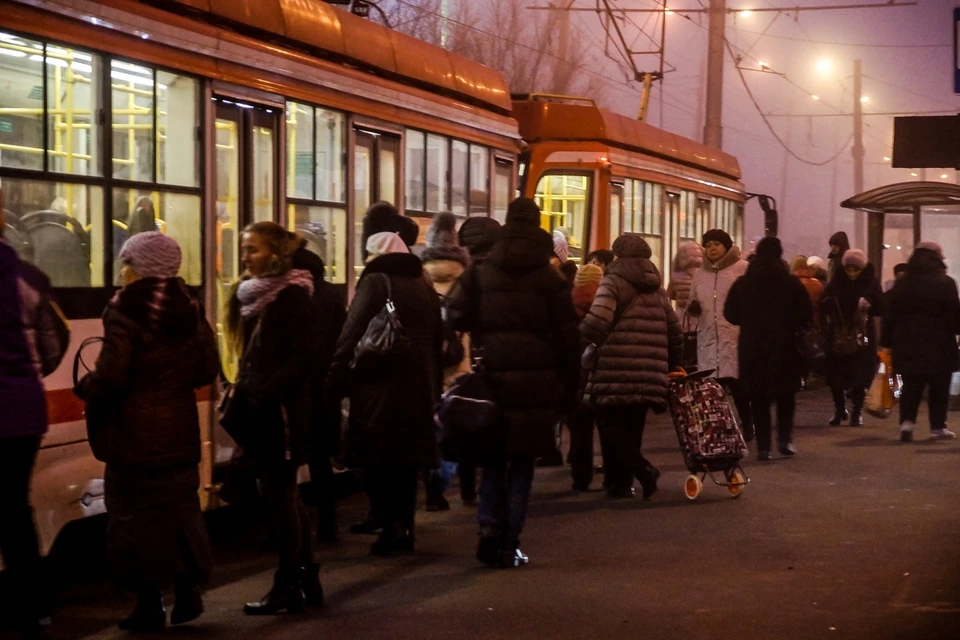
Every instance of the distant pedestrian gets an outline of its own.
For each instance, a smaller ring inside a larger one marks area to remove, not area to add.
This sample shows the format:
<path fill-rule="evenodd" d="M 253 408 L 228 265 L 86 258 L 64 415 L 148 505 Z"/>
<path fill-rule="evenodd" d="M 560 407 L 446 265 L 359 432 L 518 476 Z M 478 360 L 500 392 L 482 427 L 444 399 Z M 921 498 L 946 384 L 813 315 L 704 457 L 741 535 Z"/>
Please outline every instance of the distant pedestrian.
<path fill-rule="evenodd" d="M 697 336 L 698 370 L 714 370 L 714 375 L 733 396 L 745 437 L 750 441 L 753 436 L 753 423 L 748 396 L 741 390 L 737 380 L 739 371 L 737 350 L 739 328 L 725 319 L 723 311 L 727 296 L 734 282 L 746 272 L 748 264 L 741 256 L 741 252 L 727 233 L 720 229 L 712 229 L 703 234 L 704 260 L 703 266 L 694 273 L 687 312 L 698 319 Z"/>
<path fill-rule="evenodd" d="M 37 631 L 40 619 L 50 616 L 52 603 L 47 582 L 43 575 L 33 511 L 30 502 L 30 482 L 42 436 L 47 430 L 47 409 L 42 378 L 56 370 L 66 350 L 69 339 L 68 327 L 53 299 L 49 279 L 36 268 L 20 259 L 15 249 L 4 240 L 4 224 L 3 190 L 0 190 L 0 486 L 4 488 L 5 500 L 0 527 L 0 554 L 5 565 L 10 596 L 3 606 L 9 614 L 4 622 L 29 636 Z"/>
<path fill-rule="evenodd" d="M 830 250 L 828 256 L 828 280 L 832 280 L 837 275 L 842 273 L 844 269 L 842 262 L 843 257 L 850 248 L 850 243 L 847 235 L 843 230 L 835 233 L 830 237 L 828 242 Z"/>
<path fill-rule="evenodd" d="M 681 245 L 674 259 L 670 283 L 667 289 L 667 293 L 670 299 L 676 302 L 677 314 L 682 318 L 685 314 L 690 295 L 693 277 L 697 270 L 703 266 L 703 250 L 697 242 L 687 242 Z"/>
<path fill-rule="evenodd" d="M 755 258 L 744 276 L 735 282 L 725 303 L 724 315 L 729 322 L 740 327 L 738 347 L 740 386 L 750 399 L 757 439 L 757 459 L 762 462 L 769 459 L 771 448 L 771 404 L 776 403 L 779 453 L 788 457 L 795 455 L 793 432 L 795 409 L 795 394 L 799 390 L 803 362 L 799 347 L 799 332 L 811 322 L 812 308 L 808 292 L 796 277 L 790 274 L 783 265 L 781 243 L 776 237 L 765 237 L 758 243 Z"/>
<path fill-rule="evenodd" d="M 433 416 L 442 384 L 441 357 L 443 339 L 439 298 L 425 277 L 421 260 L 411 253 L 397 234 L 382 231 L 367 238 L 367 263 L 358 284 L 327 380 L 327 393 L 334 398 L 350 398 L 349 424 L 345 436 L 347 466 L 364 470 L 372 511 L 380 521 L 381 534 L 371 547 L 371 555 L 386 556 L 412 552 L 415 547 L 415 517 L 418 471 L 436 467 L 439 461 Z M 385 308 L 390 301 L 408 341 L 401 353 L 385 354 L 378 366 L 352 364 L 357 347 L 371 323 Z"/>
<path fill-rule="evenodd" d="M 824 291 L 820 302 L 825 355 L 826 382 L 832 391 L 835 408 L 834 416 L 828 423 L 836 427 L 849 417 L 851 427 L 863 425 L 862 412 L 866 389 L 870 385 L 877 370 L 878 360 L 875 321 L 883 314 L 883 296 L 872 265 L 861 250 L 851 249 L 843 254 L 843 272 L 831 279 Z M 848 413 L 845 406 L 845 395 L 848 390 L 852 401 L 852 412 Z"/>
<path fill-rule="evenodd" d="M 612 251 L 608 249 L 597 249 L 588 254 L 584 264 L 592 264 L 601 267 L 605 272 L 614 259 L 614 255 Z"/>
<path fill-rule="evenodd" d="M 955 438 L 955 433 L 947 429 L 946 422 L 951 374 L 960 367 L 956 337 L 960 330 L 960 301 L 955 281 L 946 274 L 946 268 L 940 246 L 932 242 L 920 242 L 909 260 L 905 274 L 887 295 L 888 307 L 883 317 L 881 343 L 892 350 L 894 369 L 903 379 L 900 402 L 900 437 L 903 442 L 911 442 L 923 391 L 927 388 L 931 436 L 936 439 Z"/>
<path fill-rule="evenodd" d="M 230 301 L 226 328 L 233 348 L 240 356 L 239 375 L 235 385 L 235 394 L 244 398 L 250 409 L 246 421 L 251 440 L 243 452 L 254 460 L 260 488 L 270 513 L 277 546 L 278 564 L 272 588 L 260 601 L 247 603 L 243 611 L 249 615 L 270 615 L 285 611 L 292 613 L 303 611 L 304 605 L 322 605 L 323 596 L 314 555 L 309 517 L 301 499 L 297 482 L 297 468 L 310 462 L 312 450 L 309 382 L 315 371 L 316 350 L 320 341 L 317 314 L 311 299 L 314 292 L 314 276 L 309 270 L 293 268 L 293 256 L 301 246 L 300 239 L 276 223 L 263 221 L 248 226 L 242 234 L 241 257 L 245 270 Z"/>
<path fill-rule="evenodd" d="M 631 498 L 635 478 L 641 484 L 644 499 L 649 499 L 656 491 L 659 472 L 641 453 L 642 439 L 648 411 L 663 412 L 666 407 L 668 373 L 679 365 L 682 352 L 682 332 L 678 318 L 663 287 L 660 273 L 651 261 L 652 251 L 641 235 L 628 232 L 614 242 L 615 259 L 601 282 L 594 303 L 579 328 L 586 341 L 597 345 L 596 361 L 586 388 L 587 401 L 594 409 L 604 445 L 607 496 L 614 498 Z"/>
<path fill-rule="evenodd" d="M 812 318 L 808 325 L 800 330 L 803 361 L 801 384 L 806 389 L 807 380 L 811 372 L 821 372 L 823 358 L 821 329 L 820 324 L 820 302 L 825 284 L 815 277 L 813 268 L 809 266 L 807 257 L 801 255 L 795 258 L 791 266 L 791 273 L 798 278 L 806 291 L 812 307 Z"/>
<path fill-rule="evenodd" d="M 579 340 L 570 289 L 550 263 L 553 248 L 550 235 L 540 228 L 540 210 L 533 200 L 521 197 L 511 203 L 499 239 L 486 259 L 470 267 L 461 280 L 467 285 L 454 290 L 447 309 L 459 331 L 470 331 L 473 342 L 481 349 L 485 371 L 501 412 L 505 437 L 502 459 L 485 463 L 478 516 L 482 535 L 476 557 L 485 564 L 516 568 L 529 560 L 519 549 L 534 473 L 534 458 L 554 452 L 554 428 L 562 412 L 572 410 L 579 376 Z"/>
<path fill-rule="evenodd" d="M 90 444 L 96 457 L 107 464 L 104 477 L 108 524 L 108 551 L 113 575 L 121 587 L 136 594 L 137 604 L 133 614 L 119 623 L 122 630 L 147 631 L 163 629 L 166 622 L 161 590 L 173 582 L 176 601 L 171 617 L 173 625 L 190 621 L 203 613 L 200 589 L 210 575 L 212 558 L 198 495 L 200 484 L 201 437 L 195 389 L 211 384 L 221 368 L 214 335 L 197 300 L 178 276 L 182 253 L 176 241 L 155 230 L 131 235 L 119 252 L 123 285 L 103 312 L 104 341 L 93 371 L 80 380 L 75 392 L 87 405 Z"/>
<path fill-rule="evenodd" d="M 896 282 L 902 279 L 906 276 L 908 268 L 908 263 L 900 263 L 895 265 L 893 271 L 894 277 L 892 280 L 888 280 L 883 283 L 883 289 L 885 293 L 892 290 Z"/>
<path fill-rule="evenodd" d="M 568 461 L 575 491 L 588 491 L 594 474 L 594 412 L 588 403 L 577 402 L 577 406 L 569 418 L 570 443 Z M 576 276 L 572 293 L 573 302 L 578 319 L 581 323 L 593 305 L 600 282 L 604 276 L 604 269 L 594 264 L 588 263 L 581 266 Z M 590 371 L 583 368 L 580 378 L 580 386 L 577 392 L 577 399 L 582 398 Z"/>
<path fill-rule="evenodd" d="M 812 276 L 824 285 L 826 285 L 828 278 L 826 263 L 820 256 L 812 256 L 807 259 L 807 265 L 809 268 Z"/>

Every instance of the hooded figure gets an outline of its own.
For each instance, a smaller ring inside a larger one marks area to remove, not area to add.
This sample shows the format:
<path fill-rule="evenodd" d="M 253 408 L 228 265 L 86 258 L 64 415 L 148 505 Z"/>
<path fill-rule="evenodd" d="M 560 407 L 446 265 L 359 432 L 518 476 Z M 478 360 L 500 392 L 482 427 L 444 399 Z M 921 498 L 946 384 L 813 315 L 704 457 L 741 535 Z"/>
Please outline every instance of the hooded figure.
<path fill-rule="evenodd" d="M 440 296 L 444 297 L 469 264 L 470 258 L 468 251 L 459 245 L 456 228 L 456 218 L 452 213 L 444 212 L 436 215 L 433 219 L 426 235 L 426 247 L 421 254 L 421 259 L 424 264 L 424 268 L 430 276 L 435 289 Z"/>
<path fill-rule="evenodd" d="M 931 434 L 939 438 L 952 438 L 954 433 L 946 429 L 946 420 L 951 376 L 960 366 L 956 341 L 956 336 L 960 331 L 960 301 L 955 281 L 946 274 L 946 267 L 939 247 L 923 248 L 920 242 L 907 264 L 906 275 L 897 281 L 886 297 L 887 309 L 882 321 L 881 345 L 892 350 L 894 370 L 902 376 L 903 384 L 900 401 L 901 441 L 911 441 L 921 398 L 925 387 L 929 385 L 928 399 Z"/>
<path fill-rule="evenodd" d="M 806 291 L 813 309 L 813 314 L 811 323 L 811 327 L 818 332 L 820 323 L 819 314 L 819 305 L 823 292 L 824 286 L 822 282 L 815 277 L 813 270 L 808 264 L 808 259 L 803 256 L 799 256 L 793 260 L 791 273 L 798 278 Z"/>
<path fill-rule="evenodd" d="M 526 557 L 519 553 L 519 538 L 524 522 L 536 458 L 554 452 L 554 428 L 561 413 L 574 405 L 579 375 L 579 339 L 569 287 L 557 270 L 549 266 L 553 248 L 551 235 L 540 228 L 540 209 L 531 198 L 519 198 L 511 203 L 499 238 L 486 259 L 471 266 L 448 298 L 448 312 L 456 330 L 471 332 L 472 341 L 481 348 L 486 378 L 501 411 L 504 434 L 502 459 L 485 462 L 479 513 L 481 540 L 477 558 L 486 564 L 515 567 L 526 563 Z"/>
<path fill-rule="evenodd" d="M 495 218 L 473 217 L 463 222 L 458 232 L 459 244 L 467 249 L 472 258 L 485 257 L 496 242 L 499 236 L 501 225 Z"/>
<path fill-rule="evenodd" d="M 832 279 L 835 275 L 843 270 L 842 260 L 846 252 L 850 250 L 850 243 L 847 235 L 844 231 L 840 231 L 833 234 L 829 239 L 830 251 L 828 255 L 828 279 Z"/>
<path fill-rule="evenodd" d="M 617 259 L 611 264 L 599 286 L 595 300 L 580 328 L 584 340 L 597 345 L 596 363 L 586 389 L 585 399 L 595 407 L 607 458 L 608 496 L 616 498 L 632 496 L 634 477 L 640 481 L 645 499 L 653 495 L 659 473 L 641 454 L 640 445 L 648 408 L 660 413 L 666 409 L 668 373 L 679 364 L 682 353 L 682 333 L 679 321 L 663 288 L 661 275 L 650 259 L 653 252 L 640 234 L 629 233 L 621 236 L 614 242 L 613 249 Z"/>
<path fill-rule="evenodd" d="M 779 450 L 783 456 L 794 456 L 792 436 L 795 407 L 795 394 L 799 389 L 803 366 L 798 337 L 800 331 L 810 322 L 812 309 L 807 292 L 796 277 L 790 274 L 783 265 L 781 244 L 777 238 L 765 237 L 757 246 L 756 256 L 744 276 L 733 283 L 724 306 L 724 315 L 727 321 L 740 327 L 738 346 L 740 388 L 750 399 L 758 447 L 757 456 L 760 461 L 769 459 L 771 447 L 771 404 L 776 401 Z"/>
<path fill-rule="evenodd" d="M 675 258 L 670 283 L 667 291 L 669 298 L 677 302 L 677 311 L 682 314 L 686 309 L 690 295 L 691 286 L 694 273 L 703 265 L 703 250 L 697 242 L 688 242 L 681 245 Z"/>

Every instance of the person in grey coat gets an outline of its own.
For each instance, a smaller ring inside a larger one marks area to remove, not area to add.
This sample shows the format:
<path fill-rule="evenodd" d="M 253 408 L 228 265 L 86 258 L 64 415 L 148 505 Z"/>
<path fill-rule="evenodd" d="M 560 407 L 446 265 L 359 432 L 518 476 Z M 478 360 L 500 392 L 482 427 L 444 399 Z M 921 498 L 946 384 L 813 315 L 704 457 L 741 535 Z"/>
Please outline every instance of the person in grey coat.
<path fill-rule="evenodd" d="M 640 234 L 627 233 L 614 241 L 613 250 L 616 258 L 601 281 L 592 307 L 579 328 L 584 340 L 597 345 L 595 363 L 586 390 L 586 399 L 595 409 L 604 447 L 608 497 L 632 498 L 634 477 L 641 483 L 644 499 L 648 499 L 655 493 L 660 472 L 644 458 L 640 451 L 647 411 L 663 412 L 667 405 L 668 373 L 679 364 L 682 353 L 682 332 L 678 318 L 662 285 L 661 275 L 650 259 L 652 251 Z"/>

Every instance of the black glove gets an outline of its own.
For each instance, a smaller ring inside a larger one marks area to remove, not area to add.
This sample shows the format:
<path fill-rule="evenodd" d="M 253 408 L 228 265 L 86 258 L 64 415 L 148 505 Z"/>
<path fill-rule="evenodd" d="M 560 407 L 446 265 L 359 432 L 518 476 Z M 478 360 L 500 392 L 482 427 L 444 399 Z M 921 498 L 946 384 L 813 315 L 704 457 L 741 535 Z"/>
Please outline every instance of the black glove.
<path fill-rule="evenodd" d="M 702 311 L 702 308 L 699 300 L 693 300 L 688 304 L 687 309 L 687 313 L 695 317 L 699 317 Z"/>

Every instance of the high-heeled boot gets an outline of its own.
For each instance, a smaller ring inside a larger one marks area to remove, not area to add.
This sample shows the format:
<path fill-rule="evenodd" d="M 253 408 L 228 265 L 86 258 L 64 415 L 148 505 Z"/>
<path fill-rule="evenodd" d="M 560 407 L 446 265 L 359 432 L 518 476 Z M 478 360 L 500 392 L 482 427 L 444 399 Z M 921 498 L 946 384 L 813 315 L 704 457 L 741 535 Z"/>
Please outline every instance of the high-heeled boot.
<path fill-rule="evenodd" d="M 143 632 L 160 631 L 164 629 L 166 624 L 166 615 L 163 603 L 162 596 L 159 591 L 151 591 L 138 594 L 136 607 L 131 615 L 119 622 L 118 627 L 123 631 Z"/>
<path fill-rule="evenodd" d="M 248 615 L 274 615 L 284 611 L 288 613 L 300 613 L 304 611 L 305 603 L 305 597 L 300 585 L 298 576 L 285 576 L 279 570 L 275 575 L 273 587 L 259 602 L 249 602 L 244 605 L 244 613 Z"/>
<path fill-rule="evenodd" d="M 319 564 L 313 563 L 300 569 L 300 586 L 304 595 L 306 606 L 323 606 L 324 602 L 324 592 L 319 577 Z"/>

